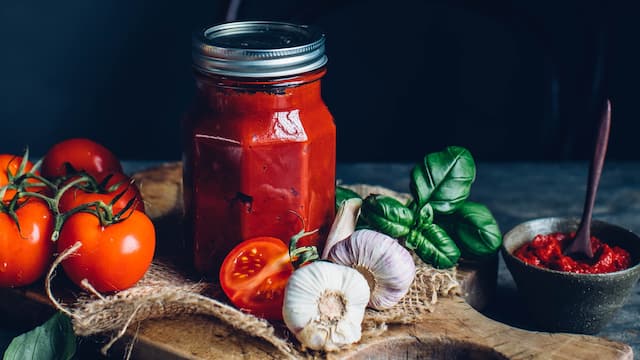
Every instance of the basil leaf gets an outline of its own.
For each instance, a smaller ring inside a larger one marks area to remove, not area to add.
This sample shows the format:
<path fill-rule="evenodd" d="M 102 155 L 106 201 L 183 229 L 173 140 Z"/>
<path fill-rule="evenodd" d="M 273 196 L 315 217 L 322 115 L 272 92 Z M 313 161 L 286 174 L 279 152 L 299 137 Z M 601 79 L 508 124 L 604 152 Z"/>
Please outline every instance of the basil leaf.
<path fill-rule="evenodd" d="M 454 212 L 468 198 L 471 186 L 475 178 L 476 169 L 474 159 L 468 150 L 462 147 L 450 146 L 443 151 L 426 155 L 422 163 L 417 165 L 412 169 L 410 187 L 413 196 L 419 209 L 429 201 L 434 211 L 446 214 Z"/>
<path fill-rule="evenodd" d="M 76 337 L 70 319 L 62 313 L 57 313 L 42 325 L 13 339 L 4 353 L 3 360 L 21 360 L 25 359 L 38 360 L 67 360 L 72 359 L 76 351 Z"/>
<path fill-rule="evenodd" d="M 364 199 L 361 209 L 361 217 L 371 226 L 375 229 L 388 235 L 395 238 L 401 237 L 409 233 L 414 222 L 414 214 L 410 209 L 394 198 L 388 196 L 376 194 L 371 194 Z"/>
<path fill-rule="evenodd" d="M 404 239 L 404 245 L 415 252 L 423 261 L 432 265 L 437 268 L 451 268 L 456 264 L 460 256 L 460 251 L 454 242 L 442 228 L 435 224 L 431 224 L 419 230 L 412 230 Z"/>
<path fill-rule="evenodd" d="M 434 218 L 434 214 L 433 209 L 429 203 L 427 203 L 421 208 L 417 212 L 415 226 L 414 228 L 420 230 L 424 228 L 432 223 Z"/>
<path fill-rule="evenodd" d="M 502 234 L 495 219 L 489 209 L 484 205 L 470 201 L 466 202 L 453 214 L 437 218 L 437 222 L 444 227 L 458 245 L 463 254 L 468 257 L 483 257 L 491 255 L 497 252 L 502 243 Z"/>
<path fill-rule="evenodd" d="M 361 198 L 359 194 L 352 190 L 344 187 L 338 186 L 336 186 L 335 193 L 335 201 L 336 211 L 345 200 L 352 198 Z"/>

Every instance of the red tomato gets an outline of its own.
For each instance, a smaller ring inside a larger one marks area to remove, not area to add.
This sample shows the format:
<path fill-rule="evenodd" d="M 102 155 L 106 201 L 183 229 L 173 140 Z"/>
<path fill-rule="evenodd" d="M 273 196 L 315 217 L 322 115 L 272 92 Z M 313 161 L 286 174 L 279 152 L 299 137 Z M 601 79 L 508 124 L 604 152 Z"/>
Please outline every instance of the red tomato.
<path fill-rule="evenodd" d="M 20 231 L 12 218 L 7 213 L 0 213 L 0 287 L 13 287 L 29 285 L 39 279 L 45 272 L 50 264 L 54 248 L 54 243 L 50 240 L 54 224 L 53 216 L 48 206 L 42 200 L 31 198 L 20 205 L 16 212 L 20 227 Z"/>
<path fill-rule="evenodd" d="M 256 237 L 240 243 L 227 255 L 222 264 L 219 277 L 223 291 L 234 305 L 244 311 L 268 319 L 282 319 L 282 310 L 285 286 L 294 269 L 290 260 L 288 247 L 279 239 L 272 237 Z"/>
<path fill-rule="evenodd" d="M 63 269 L 70 279 L 77 285 L 82 287 L 81 282 L 85 278 L 97 290 L 101 292 L 108 292 L 124 290 L 132 286 L 141 279 L 151 264 L 155 249 L 155 229 L 150 219 L 142 212 L 133 209 L 131 214 L 123 221 L 106 226 L 101 225 L 98 218 L 91 213 L 79 212 L 69 217 L 63 225 L 57 244 L 57 251 L 61 252 L 71 247 L 78 241 L 83 244 L 74 254 L 62 262 Z"/>
<path fill-rule="evenodd" d="M 0 187 L 10 184 L 10 177 L 14 177 L 18 175 L 18 170 L 23 159 L 22 157 L 9 154 L 0 154 Z M 7 201 L 12 199 L 16 192 L 16 189 L 7 189 L 3 198 L 3 201 Z M 24 173 L 28 172 L 32 169 L 33 165 L 30 161 L 28 161 L 23 172 Z M 37 191 L 42 188 L 27 187 L 26 191 Z M 38 182 L 38 179 L 27 179 L 26 182 L 31 183 Z M 39 175 L 37 171 L 34 174 Z"/>
<path fill-rule="evenodd" d="M 116 156 L 108 149 L 102 145 L 88 139 L 78 138 L 73 138 L 58 143 L 49 149 L 43 160 L 41 171 L 45 178 L 52 179 L 67 175 L 67 164 L 71 165 L 77 171 L 82 170 L 97 178 L 112 173 L 122 172 L 122 167 Z"/>
<path fill-rule="evenodd" d="M 124 193 L 112 206 L 113 212 L 117 213 L 126 207 L 131 200 L 135 198 L 134 209 L 144 212 L 144 204 L 140 193 L 136 185 L 131 182 L 131 178 L 124 174 L 120 173 L 113 173 L 103 188 L 95 189 L 90 189 L 86 187 L 86 183 L 81 183 L 65 191 L 60 198 L 59 209 L 62 212 L 66 212 L 83 204 L 89 203 L 101 200 L 106 204 L 110 204 L 118 194 Z M 78 178 L 72 178 L 65 183 L 68 183 Z M 104 179 L 103 175 L 103 179 L 99 180 L 100 184 Z"/>

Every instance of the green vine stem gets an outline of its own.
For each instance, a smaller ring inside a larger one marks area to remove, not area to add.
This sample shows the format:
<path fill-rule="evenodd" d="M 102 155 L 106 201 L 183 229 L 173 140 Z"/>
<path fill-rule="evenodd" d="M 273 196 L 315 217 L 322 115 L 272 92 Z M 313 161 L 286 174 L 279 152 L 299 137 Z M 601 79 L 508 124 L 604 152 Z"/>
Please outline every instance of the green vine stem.
<path fill-rule="evenodd" d="M 320 229 L 316 229 L 308 232 L 304 232 L 305 226 L 304 220 L 300 214 L 292 210 L 288 211 L 292 213 L 299 219 L 302 225 L 302 229 L 296 234 L 291 237 L 289 243 L 289 255 L 294 269 L 297 269 L 303 265 L 316 260 L 319 259 L 319 254 L 315 246 L 308 246 L 298 247 L 297 245 L 299 240 L 304 237 L 317 233 Z"/>
<path fill-rule="evenodd" d="M 13 218 L 19 226 L 15 212 L 19 206 L 18 198 L 37 198 L 47 203 L 54 215 L 54 228 L 51 237 L 51 241 L 57 241 L 63 225 L 71 216 L 80 212 L 90 213 L 99 219 L 101 226 L 108 226 L 112 224 L 126 220 L 133 212 L 136 204 L 137 198 L 132 198 L 121 210 L 116 213 L 113 212 L 113 205 L 128 191 L 128 187 L 117 194 L 108 204 L 101 200 L 83 204 L 65 212 L 60 211 L 59 204 L 62 197 L 66 192 L 81 184 L 95 184 L 95 179 L 89 175 L 84 174 L 70 181 L 56 191 L 55 196 L 52 198 L 40 193 L 27 191 L 18 191 L 12 200 L 3 210 Z"/>
<path fill-rule="evenodd" d="M 319 256 L 316 246 L 307 246 L 297 247 L 298 241 L 303 237 L 311 235 L 317 233 L 318 229 L 312 231 L 306 232 L 303 230 L 291 237 L 289 244 L 289 255 L 293 265 L 295 270 L 296 269 L 307 263 L 317 260 Z"/>
<path fill-rule="evenodd" d="M 47 187 L 55 191 L 56 187 L 55 185 L 46 179 L 36 174 L 36 173 L 42 164 L 42 159 L 38 160 L 35 164 L 33 164 L 30 170 L 26 171 L 27 164 L 29 163 L 29 149 L 27 148 L 15 173 L 11 172 L 10 166 L 13 160 L 10 161 L 5 169 L 5 172 L 8 180 L 7 189 L 12 189 L 18 191 L 16 192 L 23 191 L 27 187 L 33 188 L 42 187 Z M 40 182 L 28 182 L 29 179 L 34 179 Z M 1 198 L 3 199 L 6 192 L 5 188 Z M 14 159 L 18 158 L 17 155 Z"/>

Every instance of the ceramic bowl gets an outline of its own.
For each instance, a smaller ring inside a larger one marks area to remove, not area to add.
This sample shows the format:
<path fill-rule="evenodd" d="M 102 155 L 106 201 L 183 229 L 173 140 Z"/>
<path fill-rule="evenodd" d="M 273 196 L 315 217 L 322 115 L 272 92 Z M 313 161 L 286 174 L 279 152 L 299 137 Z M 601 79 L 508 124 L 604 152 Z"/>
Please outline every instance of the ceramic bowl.
<path fill-rule="evenodd" d="M 566 332 L 592 334 L 599 332 L 626 301 L 640 277 L 640 238 L 632 232 L 616 225 L 594 220 L 592 224 L 592 234 L 611 245 L 617 245 L 630 252 L 632 257 L 632 267 L 622 271 L 604 274 L 580 274 L 550 270 L 527 264 L 512 255 L 515 250 L 539 234 L 576 231 L 579 223 L 578 219 L 552 217 L 527 221 L 515 227 L 505 234 L 501 251 L 502 255 L 528 311 L 531 319 L 540 330 L 555 332 Z"/>

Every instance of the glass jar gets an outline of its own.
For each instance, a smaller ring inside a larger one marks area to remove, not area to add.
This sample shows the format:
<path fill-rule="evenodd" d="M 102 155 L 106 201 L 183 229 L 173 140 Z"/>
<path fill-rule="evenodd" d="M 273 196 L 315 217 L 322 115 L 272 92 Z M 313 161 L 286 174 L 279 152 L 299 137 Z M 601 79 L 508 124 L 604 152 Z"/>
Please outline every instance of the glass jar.
<path fill-rule="evenodd" d="M 333 118 L 321 97 L 321 79 L 325 73 L 324 35 L 312 27 L 283 23 L 254 21 L 227 23 L 209 28 L 194 38 L 193 54 L 197 91 L 195 102 L 184 120 L 184 199 L 187 240 L 191 240 L 195 269 L 210 277 L 217 278 L 221 262 L 231 249 L 243 240 L 260 236 L 276 237 L 286 243 L 303 228 L 307 230 L 320 229 L 317 233 L 302 239 L 298 246 L 315 245 L 321 251 L 335 212 L 335 174 L 336 132 Z"/>

